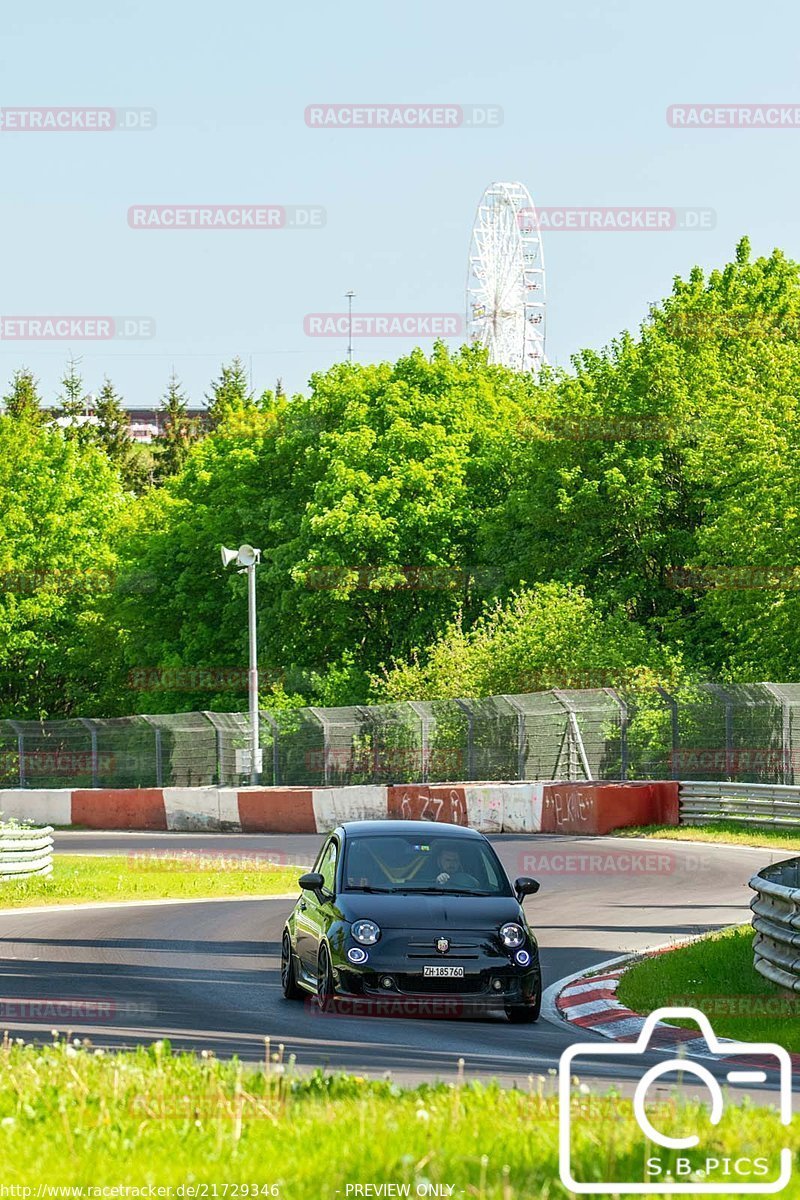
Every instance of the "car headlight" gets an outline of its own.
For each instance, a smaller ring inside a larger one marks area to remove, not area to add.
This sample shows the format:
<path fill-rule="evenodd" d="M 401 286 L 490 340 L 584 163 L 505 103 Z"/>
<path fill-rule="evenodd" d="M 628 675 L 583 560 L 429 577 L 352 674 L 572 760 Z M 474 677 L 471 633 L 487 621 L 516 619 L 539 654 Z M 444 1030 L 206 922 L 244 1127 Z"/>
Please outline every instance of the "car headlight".
<path fill-rule="evenodd" d="M 525 940 L 525 933 L 521 926 L 515 923 L 506 923 L 500 929 L 500 937 L 504 945 L 510 949 L 516 949 L 522 946 Z"/>
<path fill-rule="evenodd" d="M 363 945 L 373 945 L 379 940 L 381 931 L 376 922 L 370 920 L 363 919 L 355 921 L 351 926 L 351 932 L 354 939 Z"/>

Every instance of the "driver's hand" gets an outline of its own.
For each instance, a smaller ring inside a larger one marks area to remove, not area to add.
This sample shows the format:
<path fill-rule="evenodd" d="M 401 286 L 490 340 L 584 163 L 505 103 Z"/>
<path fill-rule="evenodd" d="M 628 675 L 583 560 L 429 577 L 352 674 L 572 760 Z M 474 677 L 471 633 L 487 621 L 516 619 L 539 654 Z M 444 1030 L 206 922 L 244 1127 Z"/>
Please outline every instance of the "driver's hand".
<path fill-rule="evenodd" d="M 445 872 L 441 872 L 436 878 L 436 882 L 439 884 L 445 884 L 450 878 L 449 873 Z"/>

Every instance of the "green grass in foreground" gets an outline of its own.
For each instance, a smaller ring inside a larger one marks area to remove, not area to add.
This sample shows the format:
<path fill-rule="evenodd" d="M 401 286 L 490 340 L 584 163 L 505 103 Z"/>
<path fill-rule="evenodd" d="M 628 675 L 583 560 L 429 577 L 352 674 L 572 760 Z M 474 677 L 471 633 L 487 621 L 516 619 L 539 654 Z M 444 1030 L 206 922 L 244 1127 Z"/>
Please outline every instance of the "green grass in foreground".
<path fill-rule="evenodd" d="M 618 993 L 620 1001 L 634 1011 L 645 1014 L 665 1005 L 689 1005 L 705 1012 L 718 1035 L 742 1040 L 775 1042 L 794 1052 L 800 1052 L 800 995 L 793 997 L 758 974 L 753 967 L 753 928 L 748 924 L 702 938 L 684 947 L 645 959 L 628 970 L 622 978 Z M 674 1022 L 685 1026 L 692 1022 Z"/>
<path fill-rule="evenodd" d="M 558 1178 L 558 1104 L 549 1081 L 537 1076 L 524 1091 L 477 1084 L 428 1085 L 405 1091 L 392 1082 L 318 1074 L 300 1079 L 281 1058 L 266 1051 L 263 1068 L 250 1070 L 235 1061 L 171 1054 L 167 1043 L 119 1055 L 105 1054 L 62 1041 L 39 1049 L 6 1042 L 0 1046 L 0 1183 L 7 1185 L 177 1186 L 188 1183 L 215 1184 L 246 1185 L 250 1190 L 227 1195 L 277 1195 L 283 1200 L 346 1200 L 348 1185 L 408 1185 L 412 1197 L 423 1184 L 453 1187 L 452 1196 L 496 1200 L 567 1196 Z M 573 1101 L 575 1173 L 586 1181 L 642 1179 L 647 1149 L 632 1117 L 630 1102 L 612 1095 L 598 1096 L 576 1086 Z M 800 1128 L 778 1129 L 775 1111 L 746 1104 L 729 1109 L 718 1128 L 710 1128 L 698 1104 L 678 1105 L 667 1097 L 650 1116 L 665 1131 L 698 1131 L 704 1152 L 735 1157 L 763 1155 L 784 1142 L 800 1150 Z M 800 1197 L 800 1183 L 781 1193 L 787 1197 Z"/>
<path fill-rule="evenodd" d="M 757 825 L 746 822 L 727 821 L 712 824 L 693 826 L 637 826 L 616 830 L 612 836 L 644 838 L 663 838 L 675 840 L 701 841 L 785 849 L 800 853 L 800 830 L 796 833 L 786 829 L 778 829 L 773 826 Z"/>
<path fill-rule="evenodd" d="M 126 856 L 91 856 L 55 855 L 53 874 L 48 877 L 35 877 L 17 882 L 0 882 L 0 908 L 88 902 L 194 898 L 278 894 L 298 891 L 297 880 L 303 868 L 276 865 L 258 859 L 251 863 L 240 856 L 181 854 L 135 853 Z"/>

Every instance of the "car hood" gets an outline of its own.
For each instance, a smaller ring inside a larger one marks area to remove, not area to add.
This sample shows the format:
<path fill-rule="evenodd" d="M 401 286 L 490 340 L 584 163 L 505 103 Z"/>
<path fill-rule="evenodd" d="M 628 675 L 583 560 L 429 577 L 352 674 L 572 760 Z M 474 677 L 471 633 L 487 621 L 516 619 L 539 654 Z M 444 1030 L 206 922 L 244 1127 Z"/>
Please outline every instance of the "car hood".
<path fill-rule="evenodd" d="M 362 918 L 373 919 L 383 929 L 434 929 L 483 930 L 506 922 L 520 920 L 520 907 L 515 897 L 482 897 L 394 894 L 340 893 L 336 902 L 345 920 L 352 921 Z"/>

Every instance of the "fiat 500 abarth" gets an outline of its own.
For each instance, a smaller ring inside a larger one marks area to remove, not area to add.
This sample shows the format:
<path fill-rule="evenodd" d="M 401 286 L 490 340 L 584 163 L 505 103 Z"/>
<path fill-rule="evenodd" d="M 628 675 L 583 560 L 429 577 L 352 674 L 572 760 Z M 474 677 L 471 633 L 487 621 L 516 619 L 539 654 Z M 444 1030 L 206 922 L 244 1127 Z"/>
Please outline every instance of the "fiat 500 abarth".
<path fill-rule="evenodd" d="M 480 832 L 454 825 L 403 820 L 350 822 L 338 827 L 325 840 L 313 870 L 298 879 L 302 892 L 282 934 L 281 987 L 287 1000 L 313 995 L 323 1010 L 335 1009 L 343 997 L 385 1001 L 403 998 L 458 997 L 465 1012 L 475 1009 L 504 1011 L 512 1022 L 531 1022 L 538 1019 L 541 1001 L 541 976 L 537 943 L 522 909 L 523 898 L 538 891 L 539 883 L 527 877 L 517 878 L 513 887 L 491 843 Z"/>

